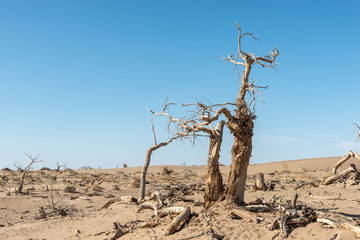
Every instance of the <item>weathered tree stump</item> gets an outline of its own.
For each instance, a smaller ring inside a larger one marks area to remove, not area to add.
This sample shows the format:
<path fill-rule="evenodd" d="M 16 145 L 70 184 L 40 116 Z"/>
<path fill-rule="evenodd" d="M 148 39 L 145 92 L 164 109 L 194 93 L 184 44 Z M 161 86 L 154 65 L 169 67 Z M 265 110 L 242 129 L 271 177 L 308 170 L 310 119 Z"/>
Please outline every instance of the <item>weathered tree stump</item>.
<path fill-rule="evenodd" d="M 262 173 L 258 173 L 256 176 L 255 187 L 256 192 L 258 190 L 266 191 L 267 190 L 267 186 L 265 185 L 264 178 L 264 174 Z"/>

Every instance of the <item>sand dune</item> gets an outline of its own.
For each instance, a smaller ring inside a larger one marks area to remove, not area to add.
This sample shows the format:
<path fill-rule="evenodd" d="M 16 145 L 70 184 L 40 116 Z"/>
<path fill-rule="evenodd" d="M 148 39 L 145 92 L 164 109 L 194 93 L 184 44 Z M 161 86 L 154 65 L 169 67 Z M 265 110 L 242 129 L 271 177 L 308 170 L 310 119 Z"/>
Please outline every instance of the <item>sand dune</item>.
<path fill-rule="evenodd" d="M 144 221 L 154 220 L 151 210 L 144 210 L 137 212 L 138 206 L 134 203 L 115 202 L 106 209 L 101 209 L 104 204 L 110 200 L 129 195 L 137 197 L 139 189 L 138 181 L 141 167 L 115 169 L 98 169 L 56 172 L 47 170 L 31 172 L 25 182 L 26 195 L 16 195 L 12 190 L 17 186 L 20 174 L 12 171 L 0 171 L 0 239 L 110 239 L 114 235 L 113 222 L 125 224 L 135 220 Z M 217 233 L 225 235 L 225 239 L 272 239 L 276 234 L 278 230 L 272 231 L 267 228 L 279 213 L 254 213 L 245 211 L 243 207 L 226 206 L 224 202 L 220 202 L 207 209 L 202 206 L 203 198 L 202 187 L 204 183 L 205 166 L 165 166 L 173 171 L 170 175 L 162 173 L 164 166 L 150 166 L 148 174 L 148 181 L 147 188 L 150 193 L 156 190 L 163 191 L 170 186 L 199 186 L 190 188 L 186 196 L 187 201 L 179 199 L 172 202 L 176 206 L 190 207 L 192 212 L 191 219 L 173 235 L 165 236 L 165 231 L 171 220 L 170 216 L 158 219 L 160 224 L 152 228 L 141 228 L 125 235 L 119 239 L 182 239 L 193 236 L 199 235 L 191 239 L 209 239 L 209 234 L 205 234 L 210 228 Z M 296 191 L 299 196 L 299 204 L 308 206 L 322 216 L 330 218 L 336 221 L 349 223 L 355 226 L 360 222 L 359 204 L 360 200 L 359 194 L 360 186 L 355 182 L 343 181 L 327 186 L 320 185 L 316 187 L 309 185 L 296 189 L 301 183 L 313 182 L 317 184 L 324 178 L 330 175 L 333 167 L 339 157 L 322 158 L 249 165 L 245 202 L 250 202 L 260 198 L 266 200 L 274 195 L 285 200 L 291 200 Z M 289 228 L 289 239 L 330 239 L 334 234 L 338 234 L 337 239 L 355 239 L 354 233 L 340 227 L 334 228 L 328 228 L 319 223 L 314 222 L 302 227 Z M 255 174 L 260 172 L 265 173 L 265 181 L 271 181 L 275 186 L 273 191 L 255 191 L 253 187 Z M 57 208 L 65 208 L 65 216 L 58 215 L 50 206 L 53 199 Z M 221 166 L 221 171 L 226 182 L 229 166 Z M 229 218 L 230 212 L 236 212 L 243 219 L 237 220 Z M 340 169 L 344 169 L 351 163 L 359 165 L 357 160 L 351 159 Z M 41 206 L 46 211 L 45 216 L 39 218 Z M 71 192 L 64 191 L 67 186 L 72 186 L 76 189 Z M 282 239 L 279 235 L 273 239 Z M 206 213 L 206 219 L 202 213 Z"/>

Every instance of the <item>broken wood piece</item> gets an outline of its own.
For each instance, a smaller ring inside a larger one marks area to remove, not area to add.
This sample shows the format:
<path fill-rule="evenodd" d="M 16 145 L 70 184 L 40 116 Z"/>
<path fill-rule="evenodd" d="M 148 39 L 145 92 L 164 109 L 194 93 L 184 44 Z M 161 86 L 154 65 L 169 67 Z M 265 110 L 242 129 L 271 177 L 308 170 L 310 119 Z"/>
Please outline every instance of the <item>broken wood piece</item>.
<path fill-rule="evenodd" d="M 291 203 L 291 206 L 294 208 L 296 208 L 297 198 L 298 200 L 298 195 L 299 194 L 295 193 L 293 199 Z"/>
<path fill-rule="evenodd" d="M 338 227 L 336 226 L 337 224 L 332 220 L 325 218 L 317 218 L 316 221 L 320 223 L 325 224 L 333 228 L 334 228 Z"/>
<path fill-rule="evenodd" d="M 335 240 L 337 238 L 338 234 L 336 233 L 332 235 L 329 239 L 330 240 Z"/>
<path fill-rule="evenodd" d="M 320 198 L 326 200 L 346 200 L 348 199 L 341 198 L 341 194 L 340 193 L 338 197 L 330 197 L 316 196 L 310 195 L 310 197 L 315 198 Z"/>
<path fill-rule="evenodd" d="M 101 209 L 107 209 L 108 207 L 116 202 L 120 202 L 122 201 L 128 203 L 137 202 L 137 199 L 133 198 L 135 197 L 129 196 L 125 196 L 118 198 L 109 200 Z M 80 195 L 79 198 L 81 198 Z"/>
<path fill-rule="evenodd" d="M 333 169 L 332 174 L 335 175 L 336 175 L 337 169 L 345 162 L 349 159 L 349 158 L 354 156 L 354 153 L 350 150 L 347 154 L 336 163 Z"/>
<path fill-rule="evenodd" d="M 114 222 L 113 225 L 114 223 L 114 228 L 116 231 L 115 235 L 111 238 L 109 239 L 111 240 L 115 240 L 119 238 L 129 232 L 123 228 L 119 222 Z"/>
<path fill-rule="evenodd" d="M 159 216 L 160 218 L 171 214 L 178 214 L 183 212 L 184 210 L 185 212 L 185 207 L 168 207 L 168 208 L 161 210 L 161 213 L 160 211 Z"/>
<path fill-rule="evenodd" d="M 350 167 L 344 170 L 344 171 L 337 175 L 333 175 L 325 179 L 322 184 L 324 185 L 328 185 L 334 182 L 339 179 L 344 178 L 345 178 L 350 174 L 354 172 L 355 172 L 354 168 L 355 167 L 351 166 Z"/>
<path fill-rule="evenodd" d="M 161 195 L 160 195 L 159 191 L 156 191 L 152 193 L 150 197 L 153 198 L 151 199 L 157 198 L 158 202 L 158 206 L 156 207 L 161 208 L 163 205 L 163 203 L 161 199 Z"/>
<path fill-rule="evenodd" d="M 268 212 L 273 211 L 273 208 L 269 207 L 265 205 L 247 205 L 249 206 L 245 206 L 245 210 L 247 211 L 254 212 Z"/>
<path fill-rule="evenodd" d="M 186 221 L 189 217 L 191 213 L 191 211 L 189 207 L 186 207 L 185 210 L 172 220 L 171 224 L 170 225 L 167 229 L 166 235 L 169 235 L 174 233 L 182 223 Z"/>
<path fill-rule="evenodd" d="M 355 234 L 356 237 L 360 237 L 360 228 L 353 225 L 347 223 L 343 223 L 341 226 L 345 229 L 351 231 Z"/>
<path fill-rule="evenodd" d="M 290 217 L 290 216 L 285 214 L 285 215 L 282 216 L 280 220 L 280 227 L 283 237 L 283 238 L 287 238 L 288 236 L 287 227 L 286 229 L 287 221 Z"/>
<path fill-rule="evenodd" d="M 318 187 L 318 185 L 313 182 L 309 182 L 307 183 L 303 183 L 294 188 L 294 190 L 300 189 L 301 188 L 305 186 Z"/>
<path fill-rule="evenodd" d="M 277 217 L 272 223 L 269 227 L 270 230 L 273 230 L 279 227 L 279 222 L 281 218 L 279 217 Z"/>
<path fill-rule="evenodd" d="M 138 206 L 138 211 L 136 212 L 139 212 L 144 209 L 153 209 L 154 211 L 154 215 L 157 216 L 158 216 L 158 208 L 155 204 L 149 203 L 143 203 Z"/>

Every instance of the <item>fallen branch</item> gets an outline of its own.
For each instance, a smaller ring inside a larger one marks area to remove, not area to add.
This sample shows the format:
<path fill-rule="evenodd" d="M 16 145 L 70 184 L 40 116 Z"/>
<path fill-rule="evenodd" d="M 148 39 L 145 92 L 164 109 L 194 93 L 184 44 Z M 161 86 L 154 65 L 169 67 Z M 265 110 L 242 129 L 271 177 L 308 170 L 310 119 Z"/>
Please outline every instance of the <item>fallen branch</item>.
<path fill-rule="evenodd" d="M 149 203 L 144 203 L 142 204 L 141 204 L 137 207 L 139 208 L 137 212 L 139 212 L 144 209 L 153 209 L 154 211 L 154 215 L 157 216 L 158 216 L 158 208 L 155 204 Z"/>
<path fill-rule="evenodd" d="M 189 207 L 186 207 L 185 210 L 176 217 L 173 220 L 170 225 L 167 229 L 166 235 L 169 235 L 174 233 L 182 223 L 186 221 L 189 217 L 191 213 L 191 211 Z"/>
<path fill-rule="evenodd" d="M 329 219 L 325 218 L 317 218 L 316 220 L 317 222 L 325 224 L 333 228 L 336 228 L 337 226 L 337 224 L 333 221 Z"/>
<path fill-rule="evenodd" d="M 247 211 L 254 212 L 268 212 L 273 211 L 273 208 L 270 207 L 265 205 L 247 205 L 249 206 L 245 206 L 245 210 Z"/>
<path fill-rule="evenodd" d="M 177 214 L 181 213 L 187 209 L 184 207 L 169 207 L 167 208 L 162 210 L 159 214 L 159 216 L 160 218 L 171 214 Z"/>
<path fill-rule="evenodd" d="M 355 172 L 354 168 L 356 168 L 357 167 L 353 164 L 351 164 L 349 168 L 346 169 L 342 172 L 340 174 L 331 176 L 324 180 L 323 185 L 328 185 L 342 178 L 345 178 L 350 174 Z"/>
<path fill-rule="evenodd" d="M 133 198 L 135 197 L 129 196 L 125 196 L 118 198 L 109 200 L 101 209 L 107 209 L 108 207 L 116 202 L 125 202 L 130 203 L 137 202 L 137 199 Z M 81 198 L 80 195 L 79 197 Z"/>
<path fill-rule="evenodd" d="M 356 237 L 360 237 L 360 228 L 347 223 L 343 223 L 341 226 L 345 229 L 351 231 L 355 234 Z"/>
<path fill-rule="evenodd" d="M 354 156 L 354 153 L 350 150 L 347 154 L 336 163 L 333 169 L 332 174 L 335 175 L 336 175 L 337 169 L 345 162 L 349 159 L 349 158 Z"/>
<path fill-rule="evenodd" d="M 114 223 L 114 228 L 116 231 L 115 235 L 111 238 L 109 239 L 111 240 L 115 240 L 128 233 L 128 231 L 123 228 L 119 222 L 114 222 L 113 225 Z"/>

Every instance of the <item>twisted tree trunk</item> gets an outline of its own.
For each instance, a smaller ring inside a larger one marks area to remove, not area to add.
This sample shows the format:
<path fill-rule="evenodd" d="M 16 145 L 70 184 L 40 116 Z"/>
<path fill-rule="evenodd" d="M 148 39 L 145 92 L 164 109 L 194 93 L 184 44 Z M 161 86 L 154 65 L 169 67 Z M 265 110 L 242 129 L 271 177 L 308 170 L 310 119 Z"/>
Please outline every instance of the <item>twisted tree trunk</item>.
<path fill-rule="evenodd" d="M 223 130 L 226 121 L 220 121 L 217 125 L 215 130 L 211 136 L 210 134 L 209 153 L 207 164 L 206 183 L 205 197 L 204 195 L 205 202 L 205 206 L 208 206 L 212 202 L 218 200 L 221 196 L 223 192 L 223 183 L 221 174 L 219 168 L 219 164 L 220 150 L 222 142 Z"/>
<path fill-rule="evenodd" d="M 241 204 L 244 202 L 245 188 L 247 174 L 247 170 L 252 151 L 252 143 L 253 129 L 254 125 L 252 116 L 248 114 L 244 116 L 248 119 L 240 126 L 237 126 L 242 130 L 233 132 L 234 136 L 234 143 L 232 147 L 231 152 L 232 159 L 228 181 L 227 190 L 227 194 L 235 203 Z"/>

